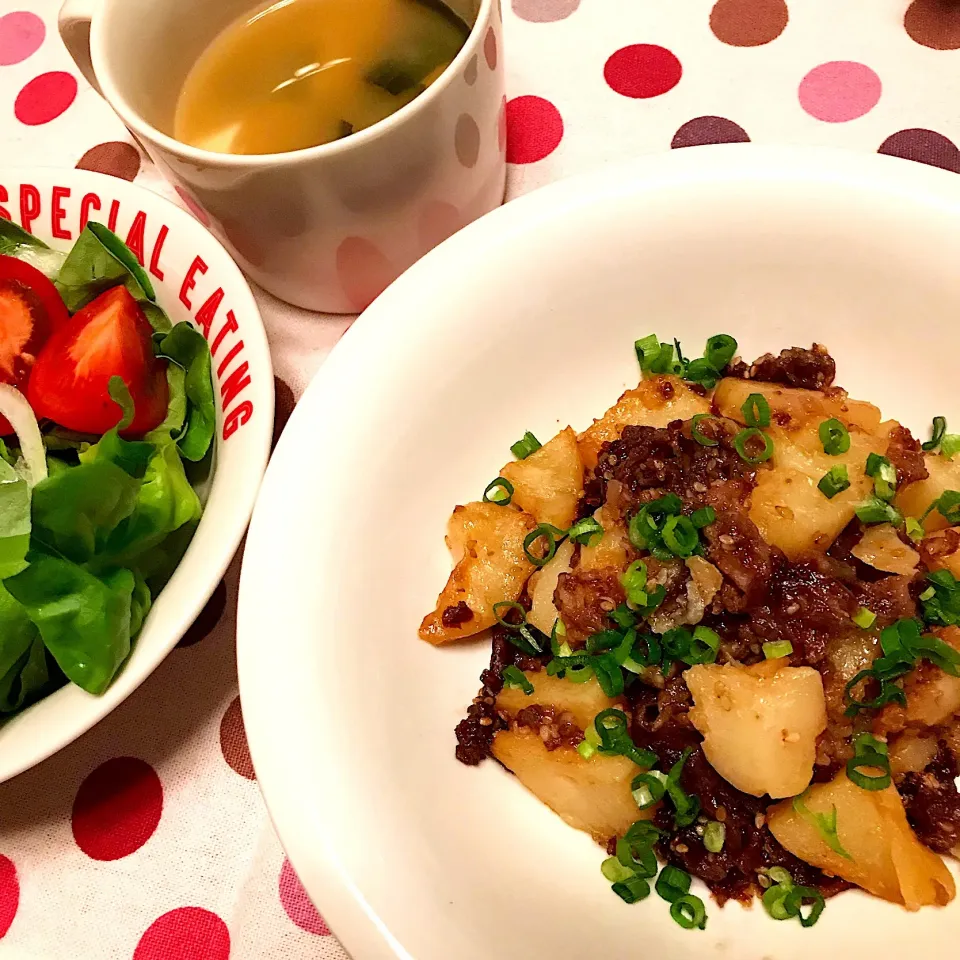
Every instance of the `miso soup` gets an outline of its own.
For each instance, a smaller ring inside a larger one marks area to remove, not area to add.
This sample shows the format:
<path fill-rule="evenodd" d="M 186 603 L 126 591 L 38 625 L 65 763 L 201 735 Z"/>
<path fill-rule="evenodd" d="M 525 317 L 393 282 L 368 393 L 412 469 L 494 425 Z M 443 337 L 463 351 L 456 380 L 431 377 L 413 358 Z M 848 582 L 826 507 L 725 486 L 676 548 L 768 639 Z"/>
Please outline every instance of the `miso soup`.
<path fill-rule="evenodd" d="M 173 136 L 185 143 L 212 151 L 236 154 L 263 154 L 296 150 L 340 139 L 384 119 L 422 92 L 441 75 L 465 42 L 469 27 L 440 0 L 279 0 L 255 9 L 229 25 L 212 41 L 189 72 L 177 101 Z"/>

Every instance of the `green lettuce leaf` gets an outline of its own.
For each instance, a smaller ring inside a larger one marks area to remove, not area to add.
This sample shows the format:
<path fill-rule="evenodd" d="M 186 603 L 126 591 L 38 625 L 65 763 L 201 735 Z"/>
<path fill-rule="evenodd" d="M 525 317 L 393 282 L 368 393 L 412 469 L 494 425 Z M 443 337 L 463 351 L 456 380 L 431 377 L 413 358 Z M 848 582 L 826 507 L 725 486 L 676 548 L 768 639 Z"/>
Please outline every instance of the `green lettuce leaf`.
<path fill-rule="evenodd" d="M 52 280 L 56 278 L 65 260 L 65 254 L 51 249 L 44 243 L 9 220 L 0 217 L 0 255 L 12 256 L 29 263 Z"/>
<path fill-rule="evenodd" d="M 29 547 L 31 528 L 30 490 L 26 482 L 4 458 L 0 458 L 0 581 L 19 572 L 26 564 L 25 558 Z"/>
<path fill-rule="evenodd" d="M 156 354 L 171 361 L 170 370 L 174 369 L 174 365 L 184 371 L 182 381 L 176 377 L 168 377 L 171 399 L 167 418 L 175 425 L 162 424 L 160 429 L 171 435 L 181 430 L 177 440 L 182 456 L 193 462 L 201 461 L 209 449 L 215 432 L 216 416 L 209 346 L 203 336 L 188 323 L 182 322 L 175 325 L 169 334 L 157 341 Z M 181 406 L 184 413 L 177 426 L 176 418 L 180 416 Z"/>
<path fill-rule="evenodd" d="M 116 569 L 97 576 L 77 564 L 61 558 L 31 553 L 29 567 L 3 584 L 10 595 L 21 604 L 41 635 L 43 642 L 67 678 L 89 693 L 98 694 L 105 690 L 130 653 L 133 595 L 136 584 L 134 573 L 125 569 Z"/>
<path fill-rule="evenodd" d="M 60 675 L 52 676 L 39 632 L 27 615 L 25 610 L 0 583 L 0 714 L 14 713 L 62 682 Z"/>

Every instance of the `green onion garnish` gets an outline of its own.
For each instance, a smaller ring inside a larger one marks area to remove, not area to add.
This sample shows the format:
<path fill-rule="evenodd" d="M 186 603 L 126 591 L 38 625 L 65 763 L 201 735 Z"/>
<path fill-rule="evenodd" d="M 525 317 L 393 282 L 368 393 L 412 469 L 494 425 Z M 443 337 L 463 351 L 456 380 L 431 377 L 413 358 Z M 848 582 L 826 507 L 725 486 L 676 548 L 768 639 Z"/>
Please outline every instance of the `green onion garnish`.
<path fill-rule="evenodd" d="M 568 530 L 567 535 L 573 542 L 581 544 L 590 545 L 602 536 L 604 531 L 602 526 L 594 517 L 588 517 L 575 524 Z"/>
<path fill-rule="evenodd" d="M 774 452 L 774 443 L 770 437 L 757 428 L 752 427 L 740 431 L 734 438 L 734 446 L 741 459 L 750 464 L 757 464 L 769 460 Z M 758 440 L 763 442 L 763 449 L 754 454 L 748 453 L 747 444 Z"/>
<path fill-rule="evenodd" d="M 728 365 L 735 355 L 738 347 L 737 341 L 732 336 L 725 334 L 719 334 L 710 337 L 707 341 L 704 353 L 705 358 L 716 370 L 721 371 Z"/>
<path fill-rule="evenodd" d="M 876 614 L 871 611 L 867 608 L 861 606 L 852 618 L 853 622 L 862 629 L 868 629 L 873 625 L 876 620 Z"/>
<path fill-rule="evenodd" d="M 949 571 L 941 570 L 927 574 L 927 579 L 930 585 L 920 596 L 923 607 L 923 619 L 928 623 L 943 626 L 956 625 L 960 624 L 960 583 Z"/>
<path fill-rule="evenodd" d="M 874 479 L 874 490 L 877 497 L 882 500 L 887 501 L 892 500 L 896 492 L 896 471 L 889 459 L 874 453 L 870 453 L 866 461 L 865 471 L 866 475 Z"/>
<path fill-rule="evenodd" d="M 654 333 L 645 337 L 635 341 L 635 352 L 642 371 L 649 371 L 651 364 L 658 358 L 660 351 L 660 343 L 658 338 Z"/>
<path fill-rule="evenodd" d="M 726 830 L 724 823 L 715 821 L 711 821 L 705 825 L 704 830 L 703 839 L 704 845 L 708 852 L 715 853 L 719 853 L 723 848 L 725 842 Z"/>
<path fill-rule="evenodd" d="M 844 424 L 836 418 L 831 418 L 821 423 L 818 432 L 825 453 L 835 456 L 845 453 L 850 450 L 850 435 Z"/>
<path fill-rule="evenodd" d="M 687 894 L 674 901 L 670 907 L 670 917 L 684 929 L 705 929 L 706 923 L 706 911 L 702 900 L 696 896 Z"/>
<path fill-rule="evenodd" d="M 665 546 L 677 557 L 688 557 L 692 555 L 699 544 L 699 536 L 696 527 L 690 519 L 681 515 L 677 515 L 667 518 L 661 533 Z"/>
<path fill-rule="evenodd" d="M 713 507 L 707 506 L 696 510 L 690 515 L 690 519 L 694 527 L 699 530 L 715 522 L 716 518 L 716 512 Z"/>
<path fill-rule="evenodd" d="M 720 636 L 711 629 L 701 625 L 695 628 L 687 651 L 682 660 L 691 665 L 702 664 L 715 662 L 718 654 L 720 643 Z"/>
<path fill-rule="evenodd" d="M 960 524 L 960 491 L 946 490 L 941 495 L 936 502 L 936 509 L 947 521 L 951 526 Z"/>
<path fill-rule="evenodd" d="M 825 907 L 825 901 L 821 893 L 814 888 L 803 886 L 794 886 L 787 894 L 785 901 L 785 908 L 790 915 L 799 917 L 801 925 L 806 928 L 816 924 Z M 803 910 L 805 906 L 810 907 L 809 913 L 804 915 Z"/>
<path fill-rule="evenodd" d="M 741 406 L 742 412 L 746 426 L 755 428 L 768 427 L 771 421 L 771 410 L 768 402 L 762 394 L 752 392 Z"/>
<path fill-rule="evenodd" d="M 847 468 L 845 465 L 840 464 L 832 467 L 820 480 L 818 484 L 818 488 L 824 496 L 830 499 L 850 487 Z"/>
<path fill-rule="evenodd" d="M 906 532 L 910 539 L 916 542 L 921 541 L 926 533 L 923 526 L 915 517 L 907 517 L 905 520 L 905 526 Z"/>
<path fill-rule="evenodd" d="M 637 622 L 637 615 L 624 604 L 620 604 L 612 611 L 607 615 L 618 626 L 625 629 L 635 626 Z"/>
<path fill-rule="evenodd" d="M 655 888 L 657 894 L 665 901 L 672 903 L 684 896 L 689 892 L 691 884 L 691 877 L 686 871 L 671 865 L 665 865 L 656 881 Z"/>
<path fill-rule="evenodd" d="M 518 630 L 521 625 L 526 622 L 526 611 L 520 603 L 508 601 L 501 601 L 493 604 L 492 611 L 498 624 L 512 630 Z M 520 623 L 508 621 L 506 618 L 512 611 L 516 611 L 519 615 L 520 619 Z"/>
<path fill-rule="evenodd" d="M 960 451 L 960 434 L 948 434 L 942 438 L 940 446 L 940 455 L 946 460 L 951 461 L 956 454 Z"/>
<path fill-rule="evenodd" d="M 639 766 L 649 769 L 657 763 L 657 756 L 652 751 L 637 748 L 629 734 L 626 714 L 620 709 L 610 708 L 597 715 L 594 720 L 594 726 L 600 738 L 600 752 L 604 754 L 626 756 Z"/>
<path fill-rule="evenodd" d="M 546 638 L 526 623 L 526 612 L 520 603 L 508 601 L 501 601 L 493 604 L 492 611 L 497 623 L 508 630 L 508 639 L 520 650 L 530 656 L 536 656 L 544 652 L 546 645 Z M 506 619 L 512 611 L 516 611 L 520 618 L 519 622 L 510 621 Z"/>
<path fill-rule="evenodd" d="M 642 608 L 646 606 L 649 598 L 645 588 L 648 574 L 646 564 L 640 560 L 632 562 L 621 576 L 621 584 L 625 592 L 628 607 L 637 608 Z"/>
<path fill-rule="evenodd" d="M 887 743 L 878 740 L 868 733 L 860 733 L 854 737 L 855 756 L 846 763 L 847 777 L 855 784 L 865 790 L 872 791 L 884 790 L 892 781 Z M 879 777 L 862 772 L 860 768 L 877 769 L 881 771 Z"/>
<path fill-rule="evenodd" d="M 640 673 L 647 667 L 659 664 L 662 658 L 662 650 L 660 642 L 654 634 L 636 635 L 632 649 L 628 657 L 622 664 L 624 668 L 634 673 Z"/>
<path fill-rule="evenodd" d="M 923 451 L 934 451 L 940 444 L 946 431 L 946 421 L 944 417 L 940 416 L 934 416 L 932 423 L 932 431 L 930 440 L 921 444 Z"/>
<path fill-rule="evenodd" d="M 551 651 L 555 657 L 568 657 L 572 655 L 572 649 L 565 639 L 567 633 L 566 628 L 562 620 L 558 618 L 555 622 L 551 631 L 550 641 Z"/>
<path fill-rule="evenodd" d="M 776 884 L 786 886 L 789 890 L 793 885 L 792 878 L 789 872 L 783 867 L 776 866 L 769 868 L 766 872 L 770 879 Z"/>
<path fill-rule="evenodd" d="M 565 532 L 550 524 L 540 524 L 527 535 L 523 542 L 523 549 L 526 556 L 531 563 L 538 567 L 544 566 L 552 559 L 556 552 L 558 542 L 563 539 Z M 544 552 L 541 557 L 531 552 L 530 547 L 541 538 L 544 542 Z"/>
<path fill-rule="evenodd" d="M 639 809 L 644 810 L 650 808 L 663 799 L 666 791 L 666 785 L 667 776 L 657 769 L 636 775 L 630 784 L 633 797 Z"/>
<path fill-rule="evenodd" d="M 658 868 L 656 856 L 652 846 L 643 838 L 637 838 L 626 835 L 616 841 L 616 855 L 621 865 L 630 869 L 637 875 L 645 879 L 656 877 Z"/>
<path fill-rule="evenodd" d="M 902 514 L 894 505 L 874 495 L 858 505 L 855 510 L 857 517 L 866 524 L 890 523 L 898 527 L 903 521 Z"/>
<path fill-rule="evenodd" d="M 782 640 L 780 641 L 772 641 L 763 643 L 762 648 L 765 659 L 777 659 L 791 655 L 793 651 L 792 643 L 788 640 Z"/>
<path fill-rule="evenodd" d="M 676 828 L 688 826 L 694 822 L 699 814 L 701 805 L 698 797 L 685 794 L 679 783 L 684 765 L 694 751 L 688 747 L 683 752 L 679 760 L 672 766 L 667 778 L 666 787 L 666 792 L 674 807 L 674 822 Z"/>
<path fill-rule="evenodd" d="M 629 904 L 633 904 L 649 896 L 650 892 L 649 882 L 641 877 L 634 876 L 629 879 L 621 882 L 613 883 L 612 890 L 623 900 Z"/>
<path fill-rule="evenodd" d="M 491 502 L 502 506 L 506 506 L 510 504 L 514 493 L 514 487 L 509 481 L 502 477 L 498 477 L 491 481 L 484 490 L 482 498 L 484 502 Z"/>
<path fill-rule="evenodd" d="M 596 753 L 597 748 L 586 740 L 583 740 L 578 744 L 576 749 L 583 759 L 588 760 Z"/>
<path fill-rule="evenodd" d="M 891 678 L 878 676 L 873 670 L 862 670 L 853 677 L 845 686 L 845 698 L 849 704 L 844 714 L 849 717 L 856 716 L 860 710 L 874 710 L 894 702 L 906 707 L 906 696 L 902 688 L 896 685 Z M 859 683 L 873 679 L 879 684 L 879 693 L 873 699 L 859 699 L 852 692 Z"/>
<path fill-rule="evenodd" d="M 510 665 L 503 668 L 501 676 L 506 686 L 518 688 L 525 694 L 529 696 L 534 693 L 534 687 L 522 672 L 515 665 Z"/>
<path fill-rule="evenodd" d="M 722 374 L 704 358 L 697 358 L 686 363 L 683 368 L 682 375 L 683 379 L 689 382 L 697 383 L 709 390 L 714 387 Z"/>
<path fill-rule="evenodd" d="M 715 420 L 714 415 L 706 413 L 701 413 L 693 416 L 691 420 L 691 437 L 700 445 L 712 447 L 718 445 L 719 441 L 711 438 L 703 433 L 699 427 L 699 422 L 705 419 Z"/>
<path fill-rule="evenodd" d="M 794 810 L 815 826 L 823 839 L 834 852 L 848 860 L 853 859 L 847 851 L 841 845 L 837 831 L 837 809 L 834 805 L 830 814 L 824 814 L 815 812 L 806 807 L 804 800 L 806 792 L 794 798 L 792 804 Z"/>
<path fill-rule="evenodd" d="M 625 881 L 634 876 L 634 871 L 628 867 L 625 867 L 616 856 L 611 856 L 604 860 L 601 865 L 601 871 L 605 879 L 613 883 L 620 883 Z"/>
<path fill-rule="evenodd" d="M 510 446 L 511 451 L 516 458 L 521 460 L 525 459 L 537 450 L 541 448 L 541 444 L 538 440 L 530 431 L 526 431 L 521 439 Z"/>

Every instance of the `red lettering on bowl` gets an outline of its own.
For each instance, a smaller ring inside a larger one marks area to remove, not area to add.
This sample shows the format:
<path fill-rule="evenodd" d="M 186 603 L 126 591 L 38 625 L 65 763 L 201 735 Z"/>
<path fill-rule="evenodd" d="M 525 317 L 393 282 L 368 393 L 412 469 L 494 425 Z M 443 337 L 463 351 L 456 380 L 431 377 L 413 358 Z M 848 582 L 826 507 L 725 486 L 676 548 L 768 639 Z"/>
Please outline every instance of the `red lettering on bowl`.
<path fill-rule="evenodd" d="M 82 199 L 80 207 L 79 226 L 81 233 L 86 227 L 92 211 L 99 211 L 101 208 L 101 201 L 98 195 L 92 192 L 86 194 Z"/>
<path fill-rule="evenodd" d="M 169 229 L 166 225 L 162 225 L 158 233 L 152 252 L 149 269 L 150 271 L 158 280 L 163 281 L 164 277 L 164 273 L 161 269 L 159 263 L 163 246 L 169 233 Z"/>
<path fill-rule="evenodd" d="M 118 200 L 112 200 L 107 225 L 110 230 L 114 232 L 116 231 L 118 216 L 119 216 L 120 204 Z"/>
<path fill-rule="evenodd" d="M 247 362 L 243 361 L 229 376 L 226 380 L 222 382 L 220 388 L 222 404 L 222 408 L 226 409 L 238 395 L 244 389 L 252 382 L 248 374 L 249 366 Z M 218 369 L 218 379 L 221 374 Z"/>
<path fill-rule="evenodd" d="M 0 184 L 0 217 L 12 221 L 12 217 L 8 208 L 2 205 L 9 201 L 9 195 L 5 187 Z"/>
<path fill-rule="evenodd" d="M 253 404 L 249 401 L 244 401 L 224 415 L 223 436 L 224 441 L 228 440 L 236 431 L 239 427 L 244 425 L 249 421 L 253 414 L 254 410 Z"/>
<path fill-rule="evenodd" d="M 71 189 L 67 187 L 54 186 L 52 190 L 51 223 L 52 234 L 55 239 L 72 240 L 72 233 L 63 227 L 63 221 L 66 216 L 66 211 L 63 206 L 63 201 L 71 196 Z"/>
<path fill-rule="evenodd" d="M 192 309 L 192 304 L 188 296 L 190 291 L 195 287 L 197 274 L 205 274 L 208 269 L 207 265 L 198 254 L 194 259 L 184 278 L 179 295 L 179 299 L 188 309 Z"/>
<path fill-rule="evenodd" d="M 217 379 L 222 380 L 225 371 L 229 365 L 238 355 L 244 347 L 244 343 L 242 339 L 233 346 L 218 366 L 217 371 Z"/>
<path fill-rule="evenodd" d="M 218 288 L 203 304 L 197 312 L 195 318 L 197 324 L 200 328 L 205 338 L 209 340 L 211 326 L 218 309 L 224 298 L 224 292 L 222 288 Z"/>
<path fill-rule="evenodd" d="M 31 232 L 31 225 L 39 216 L 41 207 L 40 194 L 36 186 L 29 184 L 20 184 L 20 209 L 21 225 L 25 231 Z"/>
<path fill-rule="evenodd" d="M 127 235 L 125 242 L 137 258 L 138 262 L 143 266 L 145 262 L 144 257 L 144 238 L 146 222 L 146 213 L 142 211 L 138 211 L 132 223 Z"/>
<path fill-rule="evenodd" d="M 227 333 L 231 332 L 238 333 L 238 325 L 233 310 L 228 310 L 226 319 L 223 326 L 218 332 L 211 345 L 211 356 L 215 357 Z"/>

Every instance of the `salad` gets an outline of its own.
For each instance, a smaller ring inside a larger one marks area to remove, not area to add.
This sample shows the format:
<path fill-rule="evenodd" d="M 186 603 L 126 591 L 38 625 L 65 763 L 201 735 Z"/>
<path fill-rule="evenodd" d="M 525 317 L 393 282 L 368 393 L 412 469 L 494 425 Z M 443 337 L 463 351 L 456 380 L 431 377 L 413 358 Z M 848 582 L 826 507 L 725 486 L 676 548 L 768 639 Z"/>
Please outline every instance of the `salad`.
<path fill-rule="evenodd" d="M 152 604 L 184 554 L 202 515 L 200 491 L 211 470 L 215 415 L 210 353 L 205 339 L 186 321 L 173 325 L 157 302 L 152 282 L 130 249 L 102 224 L 89 222 L 69 253 L 56 252 L 9 221 L 0 219 L 0 716 L 12 715 L 70 681 L 93 695 L 102 693 L 122 669 Z"/>
<path fill-rule="evenodd" d="M 458 760 L 472 766 L 491 756 L 569 824 L 589 833 L 608 851 L 600 872 L 620 899 L 633 904 L 655 893 L 680 927 L 697 931 L 708 924 L 708 905 L 691 887 L 698 877 L 718 902 L 760 899 L 772 919 L 814 925 L 830 897 L 853 885 L 909 910 L 946 905 L 955 897 L 955 879 L 942 857 L 960 857 L 960 441 L 939 415 L 926 442 L 833 384 L 836 365 L 824 347 L 790 348 L 748 364 L 736 358 L 737 341 L 723 334 L 710 338 L 702 355 L 691 359 L 653 334 L 635 343 L 643 379 L 580 434 L 568 427 L 543 445 L 528 431 L 478 501 L 454 508 L 447 532 L 456 565 L 419 635 L 434 645 L 480 635 L 493 641 L 479 691 L 456 730 Z"/>

